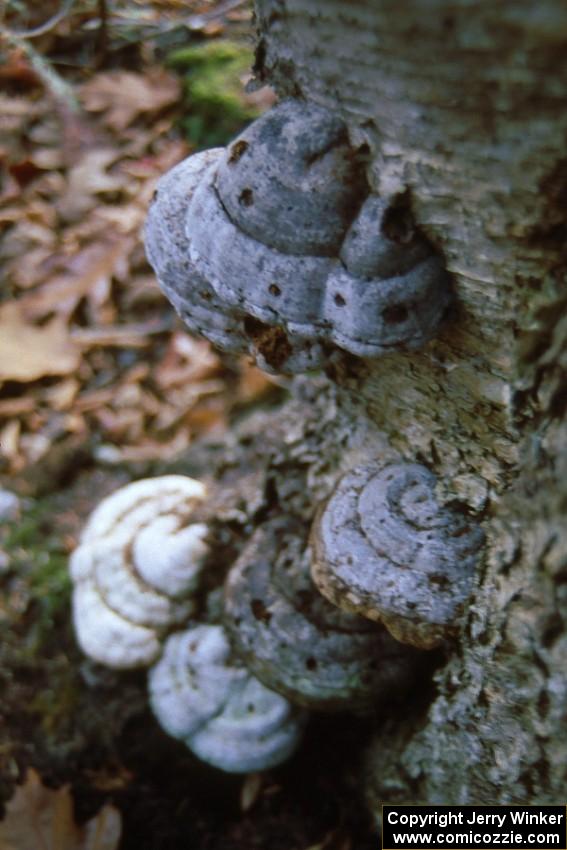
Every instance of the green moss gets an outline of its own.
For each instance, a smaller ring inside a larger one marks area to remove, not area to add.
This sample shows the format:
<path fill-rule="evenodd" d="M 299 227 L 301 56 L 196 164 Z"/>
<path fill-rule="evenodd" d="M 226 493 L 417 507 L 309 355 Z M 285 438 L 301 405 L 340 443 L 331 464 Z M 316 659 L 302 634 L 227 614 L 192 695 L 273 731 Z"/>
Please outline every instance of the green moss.
<path fill-rule="evenodd" d="M 71 588 L 71 583 L 68 571 L 68 556 L 62 545 L 59 535 L 54 531 L 50 517 L 54 509 L 42 501 L 27 511 L 21 520 L 14 522 L 7 530 L 1 546 L 9 556 L 12 567 L 26 584 L 33 615 L 33 624 L 27 636 L 30 647 L 47 639 L 62 615 L 67 619 Z"/>
<path fill-rule="evenodd" d="M 180 49 L 168 55 L 168 64 L 184 74 L 186 113 L 182 120 L 182 125 L 189 140 L 198 147 L 208 147 L 224 144 L 259 114 L 259 110 L 246 101 L 241 80 L 253 64 L 253 54 L 247 46 L 227 40 L 214 40 L 201 45 Z"/>

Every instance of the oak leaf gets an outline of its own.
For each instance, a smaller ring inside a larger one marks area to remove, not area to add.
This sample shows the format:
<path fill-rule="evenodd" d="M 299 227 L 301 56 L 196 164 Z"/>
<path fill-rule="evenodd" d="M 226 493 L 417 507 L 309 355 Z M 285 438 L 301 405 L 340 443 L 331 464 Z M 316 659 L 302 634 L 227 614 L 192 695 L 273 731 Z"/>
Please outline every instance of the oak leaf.
<path fill-rule="evenodd" d="M 177 101 L 180 96 L 180 84 L 176 79 L 165 71 L 159 70 L 142 75 L 129 71 L 116 70 L 98 74 L 83 86 L 81 93 L 83 104 L 88 111 L 97 112 L 104 112 L 103 121 L 114 130 L 121 131 L 127 127 L 141 114 L 158 112 Z"/>
<path fill-rule="evenodd" d="M 110 805 L 104 806 L 93 819 L 83 826 L 76 824 L 73 815 L 73 805 L 70 787 L 66 785 L 54 791 L 43 785 L 39 776 L 32 768 L 27 773 L 24 784 L 20 786 L 6 807 L 6 816 L 0 823 L 0 850 L 116 850 L 121 834 L 121 819 L 119 811 Z"/>
<path fill-rule="evenodd" d="M 9 380 L 26 382 L 35 380 L 48 375 L 64 375 L 72 373 L 80 365 L 80 350 L 70 337 L 65 322 L 57 316 L 44 326 L 37 327 L 26 322 L 23 318 L 17 304 L 9 302 L 0 307 L 0 381 Z"/>

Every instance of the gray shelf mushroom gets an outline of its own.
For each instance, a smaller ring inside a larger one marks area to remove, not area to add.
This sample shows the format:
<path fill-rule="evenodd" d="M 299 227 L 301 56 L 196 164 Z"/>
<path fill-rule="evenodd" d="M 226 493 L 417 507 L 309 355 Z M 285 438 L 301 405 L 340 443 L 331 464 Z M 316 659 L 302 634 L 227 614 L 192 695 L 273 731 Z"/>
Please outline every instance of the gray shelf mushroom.
<path fill-rule="evenodd" d="M 404 694 L 411 685 L 421 653 L 400 645 L 385 629 L 360 617 L 340 611 L 321 596 L 309 576 L 310 554 L 305 545 L 305 531 L 288 520 L 271 520 L 258 529 L 229 573 L 225 586 L 225 623 L 236 651 L 250 670 L 269 687 L 285 695 L 295 703 L 317 710 L 338 710 L 371 711 L 381 702 Z"/>
<path fill-rule="evenodd" d="M 319 589 L 330 601 L 344 610 L 354 612 L 384 624 L 397 640 L 425 649 L 436 646 L 455 632 L 466 602 L 471 593 L 474 574 L 484 542 L 484 533 L 473 518 L 439 504 L 435 495 L 436 478 L 428 469 L 416 463 L 396 463 L 387 465 L 373 464 L 356 467 L 342 478 L 314 524 L 311 537 L 314 553 L 312 576 Z"/>
<path fill-rule="evenodd" d="M 261 367 L 273 372 L 302 372 L 324 365 L 339 348 L 361 357 L 376 357 L 393 350 L 419 348 L 435 335 L 451 301 L 450 279 L 440 258 L 414 225 L 406 205 L 398 199 L 389 204 L 369 190 L 365 175 L 364 152 L 351 147 L 346 127 L 334 113 L 315 104 L 292 99 L 282 101 L 248 127 L 226 150 L 217 149 L 193 155 L 161 180 L 146 224 L 146 249 L 162 288 L 190 327 L 228 351 L 249 350 Z"/>

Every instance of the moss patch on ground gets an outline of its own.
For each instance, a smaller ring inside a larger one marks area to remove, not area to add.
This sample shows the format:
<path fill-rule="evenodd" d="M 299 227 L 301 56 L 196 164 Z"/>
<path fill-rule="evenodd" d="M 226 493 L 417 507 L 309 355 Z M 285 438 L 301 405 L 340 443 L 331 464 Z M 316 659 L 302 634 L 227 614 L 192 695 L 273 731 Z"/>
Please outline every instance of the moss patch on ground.
<path fill-rule="evenodd" d="M 182 127 L 189 140 L 198 148 L 205 148 L 224 144 L 248 123 L 259 115 L 260 111 L 257 106 L 247 101 L 243 82 L 253 63 L 253 51 L 246 45 L 228 40 L 215 40 L 208 43 L 176 50 L 168 56 L 167 64 L 183 75 L 186 104 L 186 114 L 182 121 Z"/>
<path fill-rule="evenodd" d="M 67 620 L 71 588 L 68 570 L 68 554 L 65 550 L 61 537 L 53 523 L 53 509 L 48 500 L 41 500 L 27 508 L 20 519 L 13 521 L 6 527 L 1 546 L 9 558 L 9 577 L 13 592 L 17 592 L 18 586 L 25 587 L 25 599 L 21 598 L 15 607 L 21 609 L 22 618 L 33 621 L 32 629 L 26 629 L 25 642 L 26 648 L 32 652 L 39 646 L 43 645 L 63 617 Z"/>

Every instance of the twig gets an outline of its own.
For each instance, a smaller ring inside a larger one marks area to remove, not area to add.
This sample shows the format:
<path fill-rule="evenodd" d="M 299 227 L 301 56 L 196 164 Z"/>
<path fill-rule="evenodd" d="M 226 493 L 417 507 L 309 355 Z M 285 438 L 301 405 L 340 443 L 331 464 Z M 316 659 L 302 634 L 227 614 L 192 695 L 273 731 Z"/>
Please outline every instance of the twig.
<path fill-rule="evenodd" d="M 7 38 L 12 37 L 19 39 L 29 39 L 38 37 L 46 33 L 55 27 L 70 11 L 75 0 L 64 0 L 63 4 L 59 10 L 50 18 L 42 24 L 30 29 L 15 29 L 9 28 L 3 25 L 1 30 L 3 35 Z"/>
<path fill-rule="evenodd" d="M 96 45 L 97 63 L 98 67 L 102 66 L 106 57 L 108 49 L 108 9 L 106 0 L 98 0 L 99 24 L 96 40 Z"/>
<path fill-rule="evenodd" d="M 178 29 L 201 30 L 207 24 L 222 17 L 227 13 L 245 4 L 249 0 L 226 0 L 208 13 L 190 15 L 184 18 L 176 19 L 170 21 L 162 20 L 158 23 L 150 22 L 146 23 L 138 17 L 131 17 L 115 15 L 110 20 L 110 24 L 115 28 L 133 26 L 139 29 L 152 30 L 161 35 L 165 34 Z M 145 36 L 140 36 L 139 40 Z"/>
<path fill-rule="evenodd" d="M 8 44 L 24 53 L 30 65 L 48 90 L 59 104 L 71 113 L 80 113 L 80 107 L 72 88 L 36 50 L 22 37 L 0 24 L 0 35 L 6 40 Z"/>
<path fill-rule="evenodd" d="M 220 4 L 214 9 L 206 13 L 191 15 L 181 23 L 185 24 L 189 29 L 196 30 L 200 30 L 207 24 L 223 16 L 228 12 L 244 4 L 247 0 L 225 0 L 225 2 Z"/>

